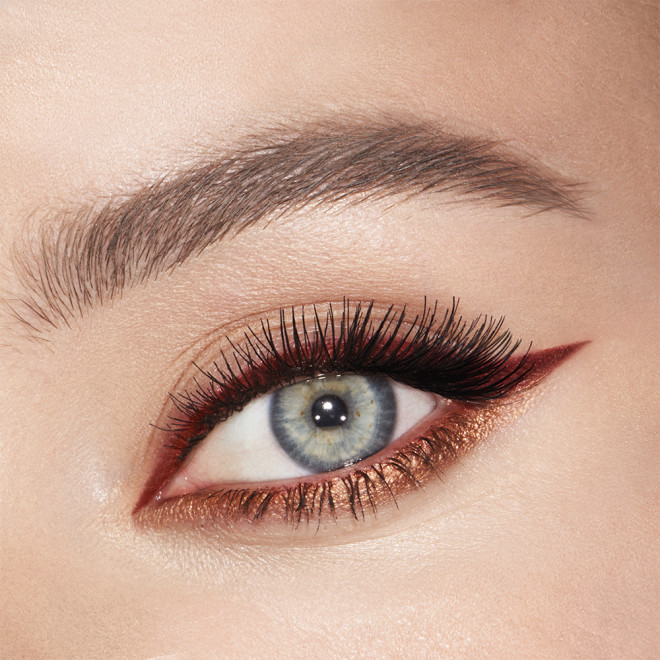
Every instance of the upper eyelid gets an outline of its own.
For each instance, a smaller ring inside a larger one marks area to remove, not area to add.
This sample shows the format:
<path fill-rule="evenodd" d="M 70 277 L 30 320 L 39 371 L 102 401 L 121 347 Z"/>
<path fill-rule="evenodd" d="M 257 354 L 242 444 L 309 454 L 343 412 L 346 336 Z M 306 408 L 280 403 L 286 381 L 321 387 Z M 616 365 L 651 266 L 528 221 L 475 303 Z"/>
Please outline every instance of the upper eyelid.
<path fill-rule="evenodd" d="M 339 358 L 345 369 L 344 357 L 334 351 L 344 351 L 353 331 L 367 335 L 367 344 L 360 347 L 360 363 L 365 364 L 407 350 L 407 342 L 420 348 L 422 340 L 428 345 L 432 341 L 446 344 L 445 349 L 453 350 L 449 344 L 456 342 L 463 345 L 462 354 L 468 354 L 474 349 L 495 341 L 499 359 L 504 363 L 520 345 L 507 330 L 502 329 L 503 320 L 480 315 L 466 322 L 458 312 L 459 302 L 454 298 L 451 307 L 443 308 L 436 302 L 430 305 L 425 298 L 422 306 L 416 311 L 410 311 L 405 304 L 398 308 L 393 305 L 378 305 L 374 300 L 367 303 L 345 299 L 342 303 L 325 303 L 325 319 L 319 316 L 320 305 L 303 305 L 298 310 L 281 308 L 270 318 L 261 319 L 257 330 L 248 325 L 237 339 L 224 337 L 235 361 L 233 366 L 223 351 L 212 345 L 214 371 L 222 377 L 231 376 L 233 371 L 248 368 L 255 359 L 257 364 L 265 358 L 274 357 L 280 360 L 287 355 L 293 362 L 300 377 L 314 375 L 303 373 L 298 361 L 303 357 L 293 345 L 294 337 L 298 335 L 304 351 L 321 351 L 313 360 L 313 368 L 332 368 L 332 361 Z M 211 372 L 201 368 L 195 358 L 192 363 L 212 384 L 222 385 Z M 276 319 L 280 324 L 271 326 L 270 321 Z M 381 338 L 385 342 L 377 345 L 374 340 Z M 465 347 L 468 337 L 473 341 Z M 330 342 L 332 354 L 327 351 Z M 364 353 L 371 353 L 368 359 Z"/>

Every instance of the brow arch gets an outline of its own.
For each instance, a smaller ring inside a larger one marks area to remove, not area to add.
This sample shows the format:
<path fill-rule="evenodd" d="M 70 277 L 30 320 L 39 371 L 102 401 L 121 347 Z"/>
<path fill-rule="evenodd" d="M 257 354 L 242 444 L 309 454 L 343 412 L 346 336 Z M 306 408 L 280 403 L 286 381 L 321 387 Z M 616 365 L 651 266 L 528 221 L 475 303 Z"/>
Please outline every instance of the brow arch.
<path fill-rule="evenodd" d="M 181 265 L 210 246 L 265 219 L 276 218 L 306 206 L 332 205 L 402 195 L 450 193 L 471 203 L 526 207 L 531 214 L 556 210 L 575 216 L 585 216 L 579 197 L 580 186 L 507 149 L 494 140 L 445 132 L 436 123 L 333 117 L 261 130 L 238 140 L 230 149 L 204 155 L 191 165 L 109 201 L 96 211 L 92 204 L 65 211 L 43 223 L 36 236 L 15 246 L 12 262 L 20 283 L 20 293 L 5 301 L 11 315 L 35 336 L 42 336 L 47 329 L 67 325 L 96 306 L 107 304 L 129 287 L 138 285 Z"/>

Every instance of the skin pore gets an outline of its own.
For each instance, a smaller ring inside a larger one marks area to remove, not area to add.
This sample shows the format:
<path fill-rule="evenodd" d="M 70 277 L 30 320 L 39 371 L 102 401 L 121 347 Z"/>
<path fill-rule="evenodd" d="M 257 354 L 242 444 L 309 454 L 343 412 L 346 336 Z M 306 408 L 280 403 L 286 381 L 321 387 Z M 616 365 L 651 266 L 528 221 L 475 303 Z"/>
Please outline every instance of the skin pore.
<path fill-rule="evenodd" d="M 311 3 L 298 6 L 163 2 L 155 9 L 138 3 L 29 5 L 8 2 L 0 8 L 0 609 L 0 643 L 11 657 L 547 657 L 651 657 L 658 642 L 653 621 L 657 605 L 657 356 L 657 11 L 646 3 Z M 420 310 L 425 297 L 447 308 L 458 297 L 463 318 L 505 317 L 505 328 L 537 351 L 589 341 L 544 378 L 531 396 L 438 478 L 361 522 L 308 531 L 262 527 L 256 535 L 227 525 L 210 532 L 139 520 L 134 513 L 159 453 L 153 426 L 195 360 L 208 360 L 256 319 L 277 317 L 278 310 L 349 299 Z M 399 183 L 382 185 L 386 139 L 374 135 L 412 135 L 440 169 L 421 173 L 419 150 L 390 149 Z M 488 145 L 488 161 L 466 162 L 458 187 L 437 152 L 448 145 Z M 229 221 L 258 200 L 246 226 L 217 240 L 218 207 L 207 212 L 215 194 Z M 158 274 L 146 266 L 155 246 L 175 235 L 179 241 L 161 260 Z M 263 158 L 276 142 L 289 157 L 268 170 Z M 196 218 L 205 244 L 185 252 Z M 366 143 L 384 150 L 369 161 Z M 295 197 L 313 179 L 317 186 Z"/>

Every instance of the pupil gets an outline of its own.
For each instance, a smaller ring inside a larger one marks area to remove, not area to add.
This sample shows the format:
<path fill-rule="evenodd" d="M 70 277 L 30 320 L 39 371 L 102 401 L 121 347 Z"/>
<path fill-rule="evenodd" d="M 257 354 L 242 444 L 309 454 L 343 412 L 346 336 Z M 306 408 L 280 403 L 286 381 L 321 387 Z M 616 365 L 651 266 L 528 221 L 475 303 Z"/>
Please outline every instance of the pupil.
<path fill-rule="evenodd" d="M 321 428 L 339 426 L 346 422 L 348 413 L 346 405 L 342 399 L 334 395 L 324 395 L 317 399 L 312 406 L 312 418 L 317 427 Z"/>

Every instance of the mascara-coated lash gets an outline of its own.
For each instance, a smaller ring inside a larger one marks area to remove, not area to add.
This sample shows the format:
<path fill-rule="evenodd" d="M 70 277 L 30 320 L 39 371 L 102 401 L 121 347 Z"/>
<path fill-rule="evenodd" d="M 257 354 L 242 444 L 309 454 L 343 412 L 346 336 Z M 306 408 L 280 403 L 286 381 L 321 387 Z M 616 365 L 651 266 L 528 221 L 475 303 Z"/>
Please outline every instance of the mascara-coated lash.
<path fill-rule="evenodd" d="M 324 314 L 317 305 L 300 309 L 280 310 L 278 327 L 274 330 L 270 320 L 262 321 L 257 330 L 247 327 L 240 344 L 228 339 L 232 354 L 222 351 L 209 370 L 199 368 L 202 378 L 197 377 L 195 389 L 171 397 L 181 416 L 170 417 L 167 429 L 178 434 L 194 431 L 188 445 L 195 443 L 216 425 L 257 396 L 278 387 L 322 374 L 347 373 L 367 374 L 378 373 L 415 388 L 467 402 L 490 401 L 506 395 L 525 375 L 526 353 L 512 364 L 510 360 L 520 344 L 503 325 L 504 320 L 490 317 L 479 317 L 469 322 L 458 315 L 457 301 L 439 317 L 437 302 L 430 308 L 424 300 L 423 310 L 408 321 L 406 306 L 399 311 L 390 305 L 378 319 L 374 313 L 375 302 L 352 304 L 347 300 L 338 305 L 328 304 Z"/>

